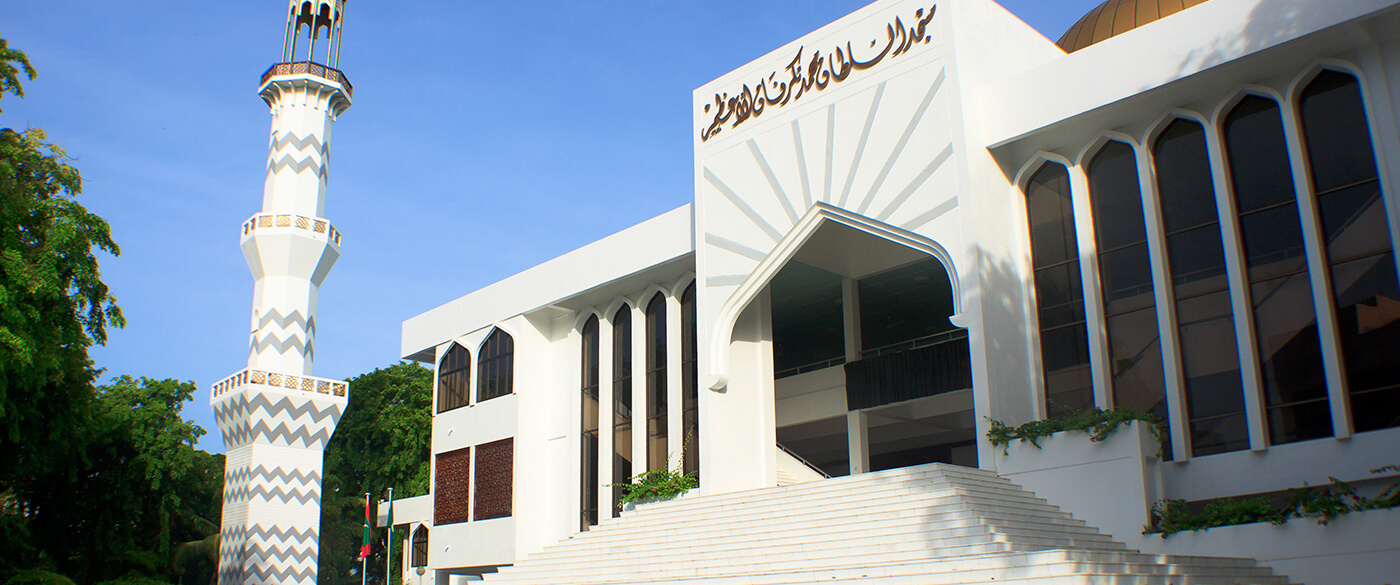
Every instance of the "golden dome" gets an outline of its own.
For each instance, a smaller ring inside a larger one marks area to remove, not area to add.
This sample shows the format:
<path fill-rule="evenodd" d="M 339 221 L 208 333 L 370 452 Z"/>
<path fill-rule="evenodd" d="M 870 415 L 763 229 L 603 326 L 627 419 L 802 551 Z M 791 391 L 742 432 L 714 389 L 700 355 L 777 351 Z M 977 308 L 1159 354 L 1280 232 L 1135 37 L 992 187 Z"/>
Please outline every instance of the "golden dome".
<path fill-rule="evenodd" d="M 1205 2 L 1207 0 L 1106 0 L 1075 23 L 1056 43 L 1067 53 L 1070 53 Z"/>

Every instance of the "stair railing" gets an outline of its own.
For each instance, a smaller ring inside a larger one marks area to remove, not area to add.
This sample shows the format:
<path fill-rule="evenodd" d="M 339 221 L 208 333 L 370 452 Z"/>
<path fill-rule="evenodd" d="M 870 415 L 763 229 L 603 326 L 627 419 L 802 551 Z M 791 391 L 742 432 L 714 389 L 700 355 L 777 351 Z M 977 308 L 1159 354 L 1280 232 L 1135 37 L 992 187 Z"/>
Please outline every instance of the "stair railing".
<path fill-rule="evenodd" d="M 779 449 L 807 467 L 820 475 L 826 479 L 830 479 L 831 476 L 815 465 L 809 462 L 793 451 L 789 449 L 780 443 L 775 443 Z"/>

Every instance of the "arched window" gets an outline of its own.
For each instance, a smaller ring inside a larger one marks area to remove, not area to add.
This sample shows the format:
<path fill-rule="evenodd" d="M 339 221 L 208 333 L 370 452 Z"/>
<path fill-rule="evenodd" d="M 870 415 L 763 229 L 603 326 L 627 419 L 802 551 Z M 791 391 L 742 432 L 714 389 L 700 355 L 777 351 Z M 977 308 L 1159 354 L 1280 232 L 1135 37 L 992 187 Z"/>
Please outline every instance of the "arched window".
<path fill-rule="evenodd" d="M 1135 154 L 1132 147 L 1122 142 L 1110 141 L 1091 159 L 1087 172 L 1094 223 L 1105 315 L 1113 396 L 1116 407 L 1151 413 L 1167 420 L 1167 412 L 1162 359 L 1149 254 Z M 1166 455 L 1171 457 L 1169 440 Z"/>
<path fill-rule="evenodd" d="M 1302 92 L 1300 108 L 1301 121 L 1329 269 L 1346 379 L 1349 390 L 1353 424 L 1358 432 L 1400 426 L 1400 296 L 1387 217 L 1359 81 L 1349 74 L 1328 70 L 1318 75 Z"/>
<path fill-rule="evenodd" d="M 646 307 L 646 358 L 647 424 L 647 470 L 667 470 L 667 356 L 666 303 L 664 295 L 657 293 Z"/>
<path fill-rule="evenodd" d="M 513 393 L 513 339 L 508 333 L 496 328 L 487 339 L 479 351 L 477 403 Z"/>
<path fill-rule="evenodd" d="M 454 343 L 439 364 L 438 391 L 438 413 L 468 406 L 471 362 L 470 354 L 465 347 Z"/>
<path fill-rule="evenodd" d="M 682 422 L 684 433 L 683 469 L 686 473 L 699 472 L 699 458 L 698 391 L 698 338 L 696 292 L 696 285 L 693 281 L 681 295 L 682 335 Z"/>
<path fill-rule="evenodd" d="M 1166 245 L 1167 269 L 1175 306 L 1177 332 L 1192 455 L 1200 456 L 1249 448 L 1239 357 L 1217 205 L 1204 128 L 1194 121 L 1178 119 L 1170 123 L 1152 147 Z"/>
<path fill-rule="evenodd" d="M 1078 247 L 1068 173 L 1063 165 L 1047 162 L 1032 176 L 1025 189 L 1038 309 L 1038 316 L 1047 414 L 1053 417 L 1092 408 L 1094 404 Z"/>
<path fill-rule="evenodd" d="M 582 331 L 581 382 L 582 417 L 581 424 L 581 530 L 598 523 L 599 448 L 600 397 L 600 339 L 598 318 L 594 316 L 588 319 Z"/>
<path fill-rule="evenodd" d="M 1225 118 L 1223 136 L 1253 310 L 1253 323 L 1270 443 L 1279 444 L 1331 436 L 1333 431 L 1311 287 L 1297 202 L 1280 109 L 1275 101 L 1251 95 L 1243 99 Z"/>
<path fill-rule="evenodd" d="M 410 566 L 415 567 L 423 567 L 427 566 L 429 529 L 424 525 L 420 524 L 412 533 L 410 560 Z"/>
<path fill-rule="evenodd" d="M 613 367 L 614 423 L 613 435 L 614 443 L 613 484 L 630 484 L 633 473 L 632 468 L 632 347 L 631 308 L 624 305 L 618 309 L 613 318 Z M 613 517 L 617 517 L 620 513 L 619 501 L 623 494 L 621 488 L 614 486 L 613 503 Z"/>

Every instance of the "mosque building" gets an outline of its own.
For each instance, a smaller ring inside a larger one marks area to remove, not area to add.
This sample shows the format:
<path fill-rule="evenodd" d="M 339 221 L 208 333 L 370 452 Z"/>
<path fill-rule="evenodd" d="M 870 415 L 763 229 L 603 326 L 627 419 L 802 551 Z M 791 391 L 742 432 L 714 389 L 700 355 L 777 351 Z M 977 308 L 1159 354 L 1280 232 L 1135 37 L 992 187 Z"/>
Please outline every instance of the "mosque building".
<path fill-rule="evenodd" d="M 1376 509 L 1318 525 L 1310 520 L 1220 528 L 1165 538 L 1142 534 L 1157 502 L 1276 494 L 1337 478 L 1372 492 L 1396 481 L 1400 459 L 1400 295 L 1395 248 L 1400 242 L 1400 0 L 1106 0 L 1053 43 L 991 0 L 879 0 L 697 88 L 693 98 L 694 201 L 411 318 L 402 324 L 402 356 L 435 368 L 431 494 L 394 503 L 406 542 L 405 583 L 455 585 L 464 580 L 528 583 L 680 582 L 779 583 L 862 579 L 885 583 L 955 583 L 1123 574 L 1115 583 L 1375 583 L 1400 575 L 1400 512 Z M 1095 408 L 1155 414 L 1161 427 L 1137 423 L 1096 444 L 1079 434 L 999 447 L 987 438 L 994 423 L 1015 425 Z M 700 488 L 675 501 L 622 510 L 616 485 L 644 471 L 677 468 L 698 473 Z"/>

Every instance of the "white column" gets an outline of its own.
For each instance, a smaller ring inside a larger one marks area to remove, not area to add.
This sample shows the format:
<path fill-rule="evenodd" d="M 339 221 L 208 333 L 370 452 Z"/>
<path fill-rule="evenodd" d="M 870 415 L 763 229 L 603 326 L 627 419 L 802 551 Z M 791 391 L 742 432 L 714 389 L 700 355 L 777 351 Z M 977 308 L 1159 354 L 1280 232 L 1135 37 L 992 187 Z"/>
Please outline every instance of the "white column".
<path fill-rule="evenodd" d="M 1106 330 L 1106 315 L 1102 292 L 1098 262 L 1096 232 L 1092 212 L 1087 176 L 1083 166 L 1075 165 L 1068 169 L 1071 185 L 1071 193 L 1083 291 L 1088 346 L 1095 401 L 1099 408 L 1110 410 L 1116 407 L 1113 396 L 1110 351 Z M 1048 416 L 1043 399 L 1036 407 L 1040 419 Z"/>
<path fill-rule="evenodd" d="M 1173 454 L 1176 461 L 1182 462 L 1190 459 L 1189 422 L 1184 393 L 1183 372 L 1180 356 L 1176 314 L 1166 250 L 1166 242 L 1157 192 L 1154 169 L 1146 147 L 1134 145 L 1149 253 L 1159 331 L 1159 338 L 1163 356 L 1164 381 L 1169 423 L 1172 429 Z"/>
<path fill-rule="evenodd" d="M 614 437 L 615 412 L 613 384 L 614 368 L 614 344 L 612 315 L 606 314 L 599 321 L 599 450 L 597 495 L 598 503 L 598 517 L 600 521 L 611 517 L 613 505 L 613 488 L 607 486 L 613 482 L 615 450 Z"/>
<path fill-rule="evenodd" d="M 843 314 L 843 326 L 845 346 L 845 358 L 846 362 L 860 361 L 862 352 L 858 280 L 846 278 L 842 280 Z"/>
<path fill-rule="evenodd" d="M 1232 187 L 1229 180 L 1223 143 L 1217 125 L 1206 125 L 1206 137 L 1217 204 L 1217 214 L 1220 221 L 1222 244 L 1237 342 L 1248 436 L 1251 450 L 1260 452 L 1268 447 L 1263 392 L 1259 362 L 1255 357 L 1256 340 L 1253 324 L 1253 307 L 1250 299 L 1248 273 L 1243 261 L 1244 253 Z"/>
<path fill-rule="evenodd" d="M 679 296 L 668 295 L 666 301 L 667 345 L 667 407 L 668 467 L 672 469 L 683 465 L 684 457 L 683 451 L 687 437 L 684 436 L 683 418 L 682 333 L 682 314 Z M 692 445 L 691 449 L 699 447 Z"/>
<path fill-rule="evenodd" d="M 632 366 L 632 472 L 634 476 L 648 470 L 648 453 L 647 449 L 648 421 L 647 371 L 646 338 L 647 322 L 644 304 L 650 298 L 642 298 L 632 305 L 632 351 L 633 355 Z"/>
<path fill-rule="evenodd" d="M 849 411 L 847 415 L 847 422 L 849 457 L 849 467 L 851 475 L 870 472 L 868 424 L 868 415 L 861 411 Z"/>

